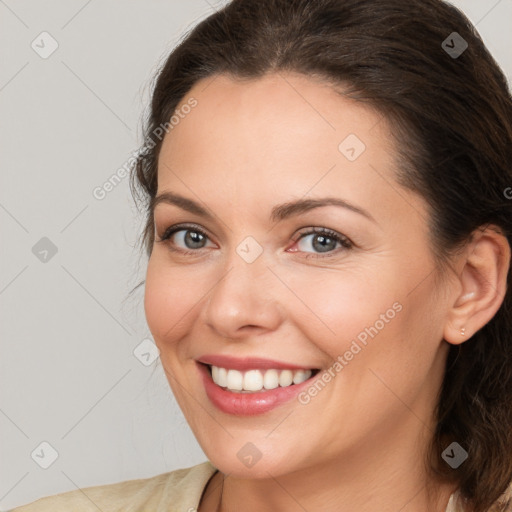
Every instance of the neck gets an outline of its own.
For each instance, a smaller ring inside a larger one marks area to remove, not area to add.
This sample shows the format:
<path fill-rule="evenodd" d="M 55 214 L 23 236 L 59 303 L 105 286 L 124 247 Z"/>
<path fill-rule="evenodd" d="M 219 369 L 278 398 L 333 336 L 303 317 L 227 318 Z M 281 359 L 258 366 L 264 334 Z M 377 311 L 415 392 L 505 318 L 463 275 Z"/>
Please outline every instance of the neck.
<path fill-rule="evenodd" d="M 382 443 L 376 444 L 369 441 L 363 446 L 355 447 L 341 459 L 334 459 L 315 466 L 310 465 L 290 473 L 280 474 L 276 471 L 267 471 L 268 477 L 258 478 L 241 478 L 231 475 L 225 476 L 220 472 L 211 480 L 212 487 L 209 500 L 200 507 L 199 512 L 231 512 L 239 510 L 246 512 L 262 512 L 273 511 L 290 512 L 299 509 L 329 512 L 347 512 L 355 510 L 359 512 L 397 512 L 445 512 L 450 497 L 457 487 L 452 484 L 434 486 L 438 491 L 436 496 L 429 498 L 426 490 L 427 476 L 419 469 L 424 466 L 418 462 L 424 455 L 418 451 L 418 439 L 413 437 L 406 442 L 401 436 L 394 445 Z"/>
<path fill-rule="evenodd" d="M 441 487 L 435 504 L 428 501 L 423 487 L 405 490 L 400 485 L 400 481 L 390 479 L 389 489 L 398 489 L 398 494 L 391 494 L 385 489 L 368 487 L 356 491 L 352 487 L 349 491 L 343 486 L 326 486 L 324 481 L 322 488 L 311 489 L 311 478 L 307 481 L 309 492 L 304 488 L 297 488 L 297 478 L 292 485 L 284 477 L 276 477 L 266 480 L 259 480 L 251 485 L 243 485 L 238 481 L 229 477 L 225 477 L 224 487 L 218 498 L 216 507 L 210 510 L 217 512 L 229 512 L 241 510 L 245 512 L 268 512 L 278 510 L 285 512 L 290 512 L 300 510 L 321 510 L 325 512 L 347 512 L 355 510 L 359 512 L 373 512 L 377 510 L 384 512 L 445 512 L 451 495 L 456 490 L 452 487 L 446 486 Z"/>

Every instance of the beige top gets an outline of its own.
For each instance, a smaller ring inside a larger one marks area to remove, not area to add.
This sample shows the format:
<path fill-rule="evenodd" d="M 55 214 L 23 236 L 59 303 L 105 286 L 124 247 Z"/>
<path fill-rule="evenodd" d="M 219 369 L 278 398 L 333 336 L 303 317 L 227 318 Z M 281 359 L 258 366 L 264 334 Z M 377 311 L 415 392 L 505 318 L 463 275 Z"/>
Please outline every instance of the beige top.
<path fill-rule="evenodd" d="M 21 506 L 6 512 L 99 512 L 157 512 L 196 512 L 203 492 L 208 482 L 217 470 L 210 462 L 206 461 L 195 466 L 162 474 L 149 478 L 132 480 L 111 484 L 97 486 L 74 490 L 51 496 L 41 498 L 27 505 Z M 457 492 L 451 495 L 445 512 L 464 512 Z"/>

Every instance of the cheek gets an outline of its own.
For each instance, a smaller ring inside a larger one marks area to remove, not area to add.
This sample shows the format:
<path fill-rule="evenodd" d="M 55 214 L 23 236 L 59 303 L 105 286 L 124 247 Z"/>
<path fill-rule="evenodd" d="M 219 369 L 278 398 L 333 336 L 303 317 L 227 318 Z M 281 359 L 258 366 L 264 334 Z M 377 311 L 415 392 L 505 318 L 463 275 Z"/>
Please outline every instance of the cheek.
<path fill-rule="evenodd" d="M 368 273 L 363 277 L 358 271 L 345 269 L 345 271 L 329 272 L 322 276 L 308 276 L 306 272 L 301 276 L 297 276 L 289 282 L 291 290 L 302 290 L 298 295 L 302 300 L 289 300 L 289 314 L 295 318 L 295 322 L 312 342 L 334 359 L 343 354 L 350 349 L 354 340 L 363 348 L 375 337 L 384 337 L 386 332 L 392 330 L 390 326 L 400 324 L 400 317 L 403 307 L 392 287 L 386 285 L 381 276 L 381 282 L 368 278 Z M 352 352 L 358 351 L 356 346 Z"/>
<path fill-rule="evenodd" d="M 164 345 L 178 339 L 184 335 L 193 316 L 193 308 L 199 301 L 201 294 L 195 283 L 193 276 L 179 270 L 167 268 L 159 262 L 157 258 L 152 256 L 148 264 L 145 287 L 144 306 L 146 319 L 150 330 L 157 345 Z"/>

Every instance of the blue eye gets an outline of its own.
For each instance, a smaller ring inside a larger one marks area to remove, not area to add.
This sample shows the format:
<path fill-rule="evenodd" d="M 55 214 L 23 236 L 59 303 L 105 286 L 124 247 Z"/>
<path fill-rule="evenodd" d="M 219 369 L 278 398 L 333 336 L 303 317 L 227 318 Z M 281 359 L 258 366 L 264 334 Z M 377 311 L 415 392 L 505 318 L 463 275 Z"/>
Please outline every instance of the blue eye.
<path fill-rule="evenodd" d="M 203 230 L 194 225 L 178 225 L 168 228 L 157 242 L 163 243 L 167 243 L 170 250 L 186 255 L 197 255 L 201 249 L 205 248 L 209 237 Z M 321 253 L 328 253 L 325 257 L 334 256 L 339 251 L 334 251 L 339 244 L 344 249 L 351 249 L 353 245 L 350 240 L 346 237 L 326 228 L 310 228 L 309 231 L 302 232 L 295 242 L 299 246 L 307 237 L 311 237 L 312 246 L 317 252 L 305 257 L 324 257 Z M 182 247 L 173 247 L 177 241 L 181 241 Z M 293 250 L 290 252 L 309 252 L 302 247 L 299 251 Z M 174 242 L 171 238 L 175 238 Z"/>
<path fill-rule="evenodd" d="M 168 228 L 164 233 L 158 242 L 164 242 L 169 241 L 174 234 L 183 233 L 183 235 L 177 237 L 181 242 L 185 244 L 185 249 L 180 248 L 176 249 L 169 243 L 170 249 L 186 254 L 190 254 L 196 252 L 200 249 L 204 248 L 204 244 L 208 238 L 207 234 L 202 230 L 195 226 L 187 226 L 179 225 Z M 192 250 L 187 250 L 187 248 Z"/>
<path fill-rule="evenodd" d="M 352 248 L 352 244 L 348 238 L 333 231 L 325 228 L 313 228 L 308 231 L 301 234 L 296 243 L 299 244 L 308 237 L 311 237 L 311 246 L 320 253 L 332 253 L 339 243 L 344 249 L 348 249 Z M 315 254 L 314 257 L 322 257 Z M 335 254 L 328 254 L 329 257 Z"/>

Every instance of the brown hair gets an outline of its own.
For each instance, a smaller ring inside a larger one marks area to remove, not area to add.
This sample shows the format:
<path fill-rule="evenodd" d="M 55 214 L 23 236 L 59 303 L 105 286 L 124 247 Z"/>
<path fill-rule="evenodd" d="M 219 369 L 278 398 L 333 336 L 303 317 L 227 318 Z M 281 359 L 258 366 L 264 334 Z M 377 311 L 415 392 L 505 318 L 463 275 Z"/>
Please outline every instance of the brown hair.
<path fill-rule="evenodd" d="M 290 71 L 321 78 L 359 101 L 367 102 L 390 121 L 399 154 L 397 182 L 421 195 L 429 203 L 432 250 L 441 269 L 449 266 L 449 256 L 469 239 L 474 230 L 492 224 L 500 228 L 512 246 L 512 202 L 505 192 L 512 186 L 512 101 L 505 77 L 469 20 L 453 6 L 440 0 L 234 0 L 195 26 L 172 52 L 158 72 L 144 134 L 147 142 L 170 119 L 179 103 L 199 79 L 224 73 L 235 79 L 255 79 L 271 72 Z M 425 464 L 439 481 L 456 483 L 468 510 L 475 512 L 511 510 L 505 492 L 512 480 L 512 273 L 509 267 L 506 297 L 493 319 L 460 346 L 451 345 L 436 411 L 437 425 Z M 162 139 L 141 151 L 130 182 L 135 200 L 143 200 L 146 210 L 146 224 L 141 241 L 149 256 L 154 242 L 152 201 L 157 191 L 157 162 Z M 468 458 L 454 470 L 440 456 L 450 442 L 456 442 L 468 452 Z M 449 50 L 464 48 L 463 41 L 469 46 L 458 56 Z"/>

